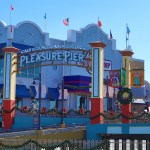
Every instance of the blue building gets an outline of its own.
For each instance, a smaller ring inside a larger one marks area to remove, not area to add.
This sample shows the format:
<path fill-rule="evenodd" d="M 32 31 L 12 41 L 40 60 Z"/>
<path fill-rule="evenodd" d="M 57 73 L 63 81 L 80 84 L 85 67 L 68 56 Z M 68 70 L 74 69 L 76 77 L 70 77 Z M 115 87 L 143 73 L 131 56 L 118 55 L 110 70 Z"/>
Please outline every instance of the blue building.
<path fill-rule="evenodd" d="M 101 41 L 107 45 L 104 50 L 104 110 L 108 111 L 107 110 L 111 108 L 115 110 L 117 109 L 116 104 L 116 100 L 117 88 L 115 89 L 111 88 L 106 82 L 109 77 L 109 70 L 119 70 L 122 65 L 122 57 L 120 53 L 120 50 L 116 49 L 116 40 L 111 38 L 100 28 L 95 24 L 90 24 L 83 28 L 77 31 L 72 29 L 67 31 L 67 39 L 65 40 L 51 38 L 48 33 L 43 32 L 38 25 L 33 22 L 29 21 L 25 21 L 21 22 L 16 25 L 8 25 L 1 21 L 0 24 L 0 77 L 1 99 L 3 94 L 2 92 L 3 82 L 3 53 L 2 48 L 9 46 L 13 46 L 19 49 L 19 53 L 24 51 L 24 52 L 32 48 L 37 48 L 45 46 L 48 47 L 61 48 L 68 48 L 85 49 L 86 52 L 91 50 L 89 43 L 93 41 Z M 42 95 L 41 107 L 45 107 L 47 110 L 51 109 L 56 108 L 61 111 L 63 102 L 63 106 L 68 110 L 73 109 L 78 110 L 81 105 L 87 110 L 91 110 L 90 92 L 90 88 L 82 89 L 73 89 L 72 86 L 90 86 L 91 80 L 91 75 L 87 69 L 81 67 L 75 66 L 47 65 L 40 67 L 30 68 L 30 63 L 25 65 L 30 69 L 23 70 L 18 73 L 17 76 L 16 95 L 17 105 L 21 110 L 25 105 L 30 109 L 32 101 L 38 98 L 38 93 L 39 81 L 34 79 L 39 78 L 39 72 L 41 72 L 42 91 Z M 140 66 L 140 69 L 144 69 L 144 61 L 142 60 L 132 58 L 132 64 L 133 68 Z M 62 79 L 64 79 L 64 83 L 70 85 L 70 87 L 64 89 L 65 95 L 64 99 L 62 102 L 61 94 L 62 88 L 61 90 Z M 140 93 L 136 92 L 137 88 L 133 88 L 136 99 L 144 99 L 144 94 L 145 90 L 140 90 Z M 32 83 L 35 81 L 36 85 Z M 84 100 L 80 100 L 83 98 L 84 96 Z M 136 97 L 138 93 L 138 97 Z"/>

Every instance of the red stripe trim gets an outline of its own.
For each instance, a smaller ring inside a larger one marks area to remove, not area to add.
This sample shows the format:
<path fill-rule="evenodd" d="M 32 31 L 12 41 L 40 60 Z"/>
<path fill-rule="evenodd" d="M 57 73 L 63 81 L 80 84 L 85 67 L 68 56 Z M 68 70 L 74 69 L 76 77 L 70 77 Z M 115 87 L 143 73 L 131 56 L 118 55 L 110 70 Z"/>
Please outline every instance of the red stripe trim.
<path fill-rule="evenodd" d="M 91 94 L 91 92 L 80 90 L 76 90 L 74 91 L 67 91 L 70 93 L 82 93 Z"/>
<path fill-rule="evenodd" d="M 4 53 L 5 52 L 12 52 L 17 53 L 19 50 L 17 48 L 13 47 L 6 47 L 2 49 Z"/>
<path fill-rule="evenodd" d="M 65 84 L 70 83 L 91 83 L 86 81 L 76 80 L 78 81 L 68 81 L 64 82 Z"/>

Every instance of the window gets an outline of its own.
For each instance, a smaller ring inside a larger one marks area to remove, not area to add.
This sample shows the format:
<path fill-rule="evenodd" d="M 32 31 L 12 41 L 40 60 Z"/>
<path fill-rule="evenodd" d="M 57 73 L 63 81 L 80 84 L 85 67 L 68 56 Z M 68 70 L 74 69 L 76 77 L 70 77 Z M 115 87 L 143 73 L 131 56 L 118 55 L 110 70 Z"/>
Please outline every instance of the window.
<path fill-rule="evenodd" d="M 41 69 L 41 67 L 36 67 L 37 64 L 34 64 L 35 68 L 31 68 L 20 71 L 19 75 L 18 73 L 17 76 L 21 77 L 34 78 L 38 78 L 39 77 L 39 73 Z M 26 64 L 25 67 L 29 67 L 30 65 L 31 64 Z"/>

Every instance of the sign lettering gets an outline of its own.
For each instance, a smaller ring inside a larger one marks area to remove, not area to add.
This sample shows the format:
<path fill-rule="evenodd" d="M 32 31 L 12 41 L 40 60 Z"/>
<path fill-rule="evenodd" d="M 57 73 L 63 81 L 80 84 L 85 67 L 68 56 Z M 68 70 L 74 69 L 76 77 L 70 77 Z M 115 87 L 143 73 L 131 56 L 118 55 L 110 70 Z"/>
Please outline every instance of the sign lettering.
<path fill-rule="evenodd" d="M 20 56 L 20 67 L 23 67 L 24 64 L 34 63 L 38 62 L 49 61 L 64 61 L 66 63 L 70 61 L 80 62 L 84 62 L 85 56 L 82 52 L 71 52 L 67 51 L 61 52 L 57 52 L 43 51 L 45 52 L 40 52 L 36 54 L 37 53 L 31 53 L 30 55 L 28 54 L 29 55 L 24 55 Z"/>

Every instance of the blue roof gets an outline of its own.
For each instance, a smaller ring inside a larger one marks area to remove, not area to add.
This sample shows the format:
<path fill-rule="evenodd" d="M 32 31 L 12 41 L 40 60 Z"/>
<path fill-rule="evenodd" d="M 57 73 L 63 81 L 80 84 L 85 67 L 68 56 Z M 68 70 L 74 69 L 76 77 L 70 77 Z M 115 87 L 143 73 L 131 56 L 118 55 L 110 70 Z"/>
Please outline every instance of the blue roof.
<path fill-rule="evenodd" d="M 28 49 L 29 48 L 33 48 L 35 46 L 24 45 L 26 44 L 14 43 L 13 41 L 12 46 L 13 46 L 19 49 L 20 50 Z"/>
<path fill-rule="evenodd" d="M 16 97 L 19 98 L 30 98 L 29 90 L 27 89 L 25 85 L 16 85 Z"/>
<path fill-rule="evenodd" d="M 18 48 L 20 50 L 28 49 L 29 48 L 33 48 L 35 46 L 24 45 L 26 44 L 14 43 L 13 41 L 12 46 Z M 6 43 L 1 43 L 0 46 L 0 52 L 2 52 L 2 48 L 5 48 L 7 46 Z"/>
<path fill-rule="evenodd" d="M 51 100 L 57 100 L 59 97 L 59 89 L 57 88 L 48 88 L 48 90 L 47 97 Z"/>

